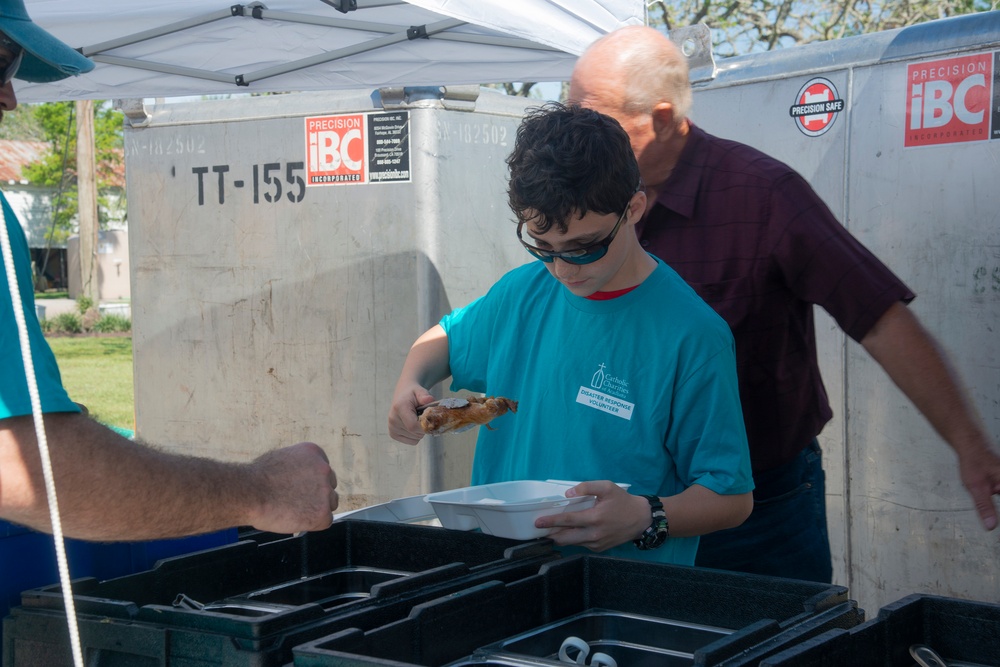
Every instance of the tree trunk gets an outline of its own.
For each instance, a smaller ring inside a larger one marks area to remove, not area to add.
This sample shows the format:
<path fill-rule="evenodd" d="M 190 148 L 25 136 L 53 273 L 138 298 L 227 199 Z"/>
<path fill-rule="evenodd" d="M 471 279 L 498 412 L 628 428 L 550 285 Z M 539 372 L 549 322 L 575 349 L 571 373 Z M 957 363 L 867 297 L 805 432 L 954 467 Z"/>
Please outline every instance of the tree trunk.
<path fill-rule="evenodd" d="M 81 295 L 92 300 L 94 307 L 98 305 L 100 296 L 97 260 L 98 254 L 98 235 L 99 227 L 97 209 L 96 174 L 93 100 L 81 100 L 76 102 L 77 142 L 77 171 L 81 282 Z"/>

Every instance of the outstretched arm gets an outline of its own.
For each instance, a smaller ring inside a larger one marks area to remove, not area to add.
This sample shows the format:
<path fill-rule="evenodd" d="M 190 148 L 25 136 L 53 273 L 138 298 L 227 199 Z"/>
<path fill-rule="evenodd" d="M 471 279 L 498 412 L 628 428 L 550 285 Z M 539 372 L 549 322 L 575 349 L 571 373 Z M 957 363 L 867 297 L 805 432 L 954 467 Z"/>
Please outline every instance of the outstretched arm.
<path fill-rule="evenodd" d="M 985 432 L 976 410 L 967 400 L 957 378 L 933 339 L 904 304 L 896 303 L 878 320 L 873 328 L 861 341 L 862 345 L 958 455 L 960 476 L 973 501 L 985 529 L 991 530 L 997 526 L 997 515 L 992 496 L 1000 493 L 1000 456 Z"/>
<path fill-rule="evenodd" d="M 630 494 L 610 481 L 591 481 L 578 484 L 567 491 L 567 496 L 594 495 L 598 498 L 593 509 L 546 516 L 536 519 L 535 526 L 539 528 L 555 528 L 548 536 L 559 546 L 578 545 L 600 552 L 638 538 L 651 522 L 650 505 L 644 497 Z M 753 505 L 752 493 L 729 495 L 720 495 L 699 484 L 694 484 L 677 495 L 661 498 L 672 537 L 687 537 L 700 535 L 740 525 L 750 515 Z"/>
<path fill-rule="evenodd" d="M 411 347 L 396 385 L 388 418 L 389 435 L 394 439 L 407 444 L 416 444 L 425 435 L 419 424 L 415 408 L 435 400 L 428 390 L 435 385 L 450 376 L 448 336 L 440 325 L 436 325 L 419 337 Z"/>
<path fill-rule="evenodd" d="M 64 535 L 88 540 L 144 540 L 179 537 L 246 525 L 270 532 L 287 533 L 328 528 L 337 505 L 336 478 L 322 449 L 313 443 L 303 443 L 269 452 L 248 464 L 228 463 L 202 458 L 171 454 L 128 440 L 82 414 L 56 413 L 44 415 L 44 420 Z M 0 420 L 0 516 L 41 531 L 51 531 L 50 517 L 33 420 L 27 416 Z"/>

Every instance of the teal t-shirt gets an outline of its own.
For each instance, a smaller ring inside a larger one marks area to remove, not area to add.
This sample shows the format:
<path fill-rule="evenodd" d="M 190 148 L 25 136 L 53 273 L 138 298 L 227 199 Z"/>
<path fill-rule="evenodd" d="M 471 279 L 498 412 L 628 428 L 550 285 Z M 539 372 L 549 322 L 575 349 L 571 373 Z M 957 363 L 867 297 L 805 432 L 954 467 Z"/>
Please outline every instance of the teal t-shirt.
<path fill-rule="evenodd" d="M 71 400 L 63 387 L 55 358 L 42 333 L 36 316 L 29 249 L 22 229 L 5 197 L 0 193 L 4 219 L 10 242 L 25 319 L 38 389 L 43 412 L 80 412 L 79 407 Z M 4 260 L 0 254 L 0 419 L 32 413 L 18 333 Z"/>
<path fill-rule="evenodd" d="M 733 338 L 728 326 L 674 271 L 658 260 L 658 267 L 640 286 L 617 299 L 598 301 L 577 297 L 555 280 L 540 261 L 527 264 L 504 275 L 486 295 L 444 317 L 441 323 L 448 336 L 453 390 L 467 390 L 519 400 L 518 413 L 503 415 L 492 422 L 493 431 L 481 427 L 472 471 L 472 484 L 519 480 L 605 480 L 631 484 L 629 493 L 671 496 L 697 483 L 719 494 L 743 494 L 753 489 L 748 449 L 738 391 Z M 696 538 L 673 538 L 657 551 L 639 551 L 629 542 L 605 553 L 609 555 L 693 565 L 698 542 Z"/>

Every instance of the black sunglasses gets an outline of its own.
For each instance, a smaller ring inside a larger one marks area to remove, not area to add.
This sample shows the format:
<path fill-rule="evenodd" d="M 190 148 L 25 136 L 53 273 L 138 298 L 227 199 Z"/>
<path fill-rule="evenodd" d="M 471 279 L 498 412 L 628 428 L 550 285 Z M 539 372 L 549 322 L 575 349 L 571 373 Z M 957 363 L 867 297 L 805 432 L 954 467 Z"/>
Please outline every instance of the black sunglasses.
<path fill-rule="evenodd" d="M 12 58 L 4 68 L 2 72 L 2 83 L 0 86 L 6 86 L 15 76 L 22 62 L 24 51 L 20 45 L 4 35 L 0 35 L 0 45 L 11 53 Z"/>
<path fill-rule="evenodd" d="M 536 258 L 546 263 L 551 263 L 557 258 L 574 265 L 584 265 L 598 261 L 605 256 L 629 210 L 630 200 L 612 230 L 604 239 L 577 249 L 560 252 L 546 250 L 530 245 L 523 240 L 521 232 L 524 221 L 519 222 L 517 229 L 517 237 L 526 250 Z"/>

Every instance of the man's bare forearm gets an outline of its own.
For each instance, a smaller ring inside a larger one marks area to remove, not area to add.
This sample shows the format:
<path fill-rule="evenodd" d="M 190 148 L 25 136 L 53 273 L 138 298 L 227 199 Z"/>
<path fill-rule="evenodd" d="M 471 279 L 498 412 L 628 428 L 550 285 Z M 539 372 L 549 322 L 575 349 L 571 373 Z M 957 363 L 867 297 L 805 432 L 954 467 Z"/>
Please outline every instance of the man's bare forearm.
<path fill-rule="evenodd" d="M 976 411 L 967 400 L 958 380 L 935 342 L 904 304 L 897 303 L 878 321 L 875 327 L 861 342 L 872 357 L 882 366 L 893 381 L 914 404 L 941 436 L 961 455 L 967 448 L 983 446 L 985 439 L 980 420 Z"/>
<path fill-rule="evenodd" d="M 870 355 L 881 365 L 893 381 L 958 455 L 960 475 L 973 500 L 985 528 L 992 529 L 998 524 L 992 496 L 1000 492 L 1000 456 L 986 432 L 976 409 L 968 400 L 957 376 L 950 368 L 944 355 L 913 314 L 902 303 L 896 303 L 886 312 L 861 342 Z"/>
<path fill-rule="evenodd" d="M 59 413 L 44 416 L 63 530 L 67 536 L 95 540 L 145 540 L 203 533 L 234 526 L 264 524 L 266 528 L 292 531 L 326 527 L 336 504 L 335 479 L 321 451 L 294 450 L 291 468 L 283 453 L 245 465 L 166 453 L 124 438 L 81 414 Z M 0 420 L 0 508 L 4 518 L 44 531 L 52 530 L 33 421 L 29 416 Z M 298 489 L 275 489 L 276 485 L 297 485 Z"/>

